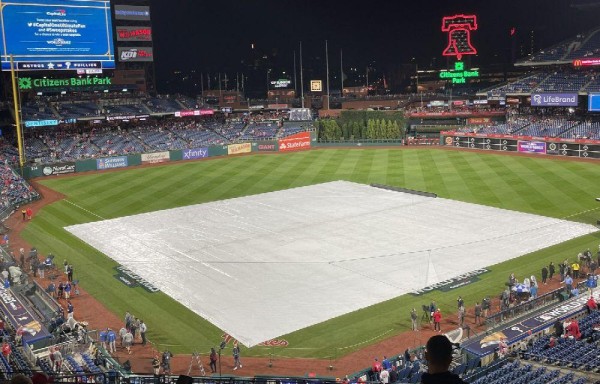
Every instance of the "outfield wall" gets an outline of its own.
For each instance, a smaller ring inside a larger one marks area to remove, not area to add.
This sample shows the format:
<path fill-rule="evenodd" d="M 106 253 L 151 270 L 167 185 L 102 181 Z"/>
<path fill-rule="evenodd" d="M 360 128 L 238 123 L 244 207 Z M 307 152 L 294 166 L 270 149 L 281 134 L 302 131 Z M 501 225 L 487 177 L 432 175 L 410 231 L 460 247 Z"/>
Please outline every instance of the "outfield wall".
<path fill-rule="evenodd" d="M 43 164 L 24 167 L 22 174 L 26 179 L 73 174 L 82 172 L 101 171 L 150 164 L 156 164 L 180 161 L 188 161 L 214 157 L 231 156 L 255 153 L 292 152 L 312 149 L 313 145 L 314 133 L 308 132 L 302 132 L 278 140 L 266 141 L 260 141 L 201 147 L 181 150 L 164 151 L 148 153 L 116 156 L 50 164 Z"/>
<path fill-rule="evenodd" d="M 441 132 L 440 137 L 440 145 L 450 147 L 518 153 L 537 154 L 566 157 L 593 158 L 600 159 L 600 141 L 595 140 L 573 139 L 549 138 L 492 134 L 488 135 L 469 133 L 447 132 Z"/>

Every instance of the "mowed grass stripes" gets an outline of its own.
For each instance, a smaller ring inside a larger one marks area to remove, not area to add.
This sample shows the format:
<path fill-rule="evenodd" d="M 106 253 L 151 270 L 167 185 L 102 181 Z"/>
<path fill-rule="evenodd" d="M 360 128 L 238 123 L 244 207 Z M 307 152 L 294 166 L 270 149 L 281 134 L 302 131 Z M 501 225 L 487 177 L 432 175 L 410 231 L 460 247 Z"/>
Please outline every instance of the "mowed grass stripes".
<path fill-rule="evenodd" d="M 582 163 L 543 158 L 531 158 L 432 149 L 401 150 L 371 149 L 352 150 L 332 149 L 280 155 L 257 155 L 201 161 L 86 175 L 60 179 L 44 179 L 43 184 L 66 195 L 68 199 L 43 208 L 22 235 L 45 254 L 50 252 L 73 263 L 84 288 L 120 317 L 127 310 L 142 316 L 149 326 L 149 337 L 161 348 L 168 348 L 177 353 L 204 352 L 219 343 L 222 332 L 162 293 L 150 294 L 141 288 L 130 289 L 116 280 L 113 261 L 66 232 L 63 227 L 70 225 L 254 194 L 336 180 L 345 180 L 363 183 L 381 183 L 437 193 L 442 197 L 560 218 L 571 216 L 572 220 L 594 223 L 600 216 L 600 204 L 593 199 L 600 195 L 600 166 L 596 163 Z M 469 307 L 486 295 L 498 295 L 511 271 L 521 278 L 539 272 L 543 264 L 572 257 L 585 248 L 597 249 L 600 237 L 597 233 L 491 267 L 492 272 L 482 276 L 481 281 L 446 294 L 438 292 L 419 297 L 407 295 L 283 336 L 290 344 L 289 348 L 273 351 L 258 347 L 245 351 L 246 355 L 267 355 L 271 352 L 281 356 L 336 358 L 364 346 L 363 341 L 373 342 L 409 329 L 409 311 L 435 299 L 447 315 L 454 315 L 456 295 L 462 295 Z M 207 291 L 189 294 L 219 294 Z"/>

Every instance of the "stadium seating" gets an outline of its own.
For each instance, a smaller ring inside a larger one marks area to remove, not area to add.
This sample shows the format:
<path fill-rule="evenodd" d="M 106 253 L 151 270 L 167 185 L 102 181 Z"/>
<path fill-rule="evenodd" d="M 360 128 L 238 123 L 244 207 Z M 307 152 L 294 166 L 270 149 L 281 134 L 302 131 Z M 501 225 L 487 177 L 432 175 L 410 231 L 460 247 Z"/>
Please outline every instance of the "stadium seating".
<path fill-rule="evenodd" d="M 267 140 L 275 138 L 279 129 L 278 122 L 264 122 L 260 123 L 250 123 L 239 138 L 241 140 Z"/>
<path fill-rule="evenodd" d="M 182 110 L 182 106 L 175 99 L 166 97 L 162 98 L 156 97 L 158 98 L 152 98 L 146 101 L 146 104 L 151 111 L 157 113 L 171 113 Z"/>
<path fill-rule="evenodd" d="M 587 121 L 589 122 L 584 122 L 576 126 L 572 129 L 558 136 L 562 138 L 573 139 L 585 139 L 600 140 L 600 122 L 591 122 Z"/>
<path fill-rule="evenodd" d="M 515 134 L 524 136 L 545 137 L 557 137 L 579 123 L 575 121 L 568 121 L 564 119 L 556 118 L 549 118 L 547 119 L 535 120 L 530 124 L 520 130 L 514 131 Z"/>
<path fill-rule="evenodd" d="M 24 121 L 33 120 L 48 120 L 57 119 L 58 117 L 46 103 L 41 101 L 37 102 L 31 102 L 25 103 L 21 105 L 21 110 Z"/>

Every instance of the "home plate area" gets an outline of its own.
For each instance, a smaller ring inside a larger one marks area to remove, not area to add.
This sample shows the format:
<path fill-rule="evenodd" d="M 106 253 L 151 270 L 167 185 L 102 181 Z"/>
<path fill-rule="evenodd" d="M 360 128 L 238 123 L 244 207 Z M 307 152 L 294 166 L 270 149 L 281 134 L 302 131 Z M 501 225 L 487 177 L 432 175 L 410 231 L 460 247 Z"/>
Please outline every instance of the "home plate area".
<path fill-rule="evenodd" d="M 445 199 L 394 191 L 343 181 L 322 184 L 160 211 L 67 227 L 68 231 L 88 243 L 249 347 L 353 311 L 513 258 L 596 231 L 594 226 Z M 383 270 L 387 278 L 380 278 Z"/>

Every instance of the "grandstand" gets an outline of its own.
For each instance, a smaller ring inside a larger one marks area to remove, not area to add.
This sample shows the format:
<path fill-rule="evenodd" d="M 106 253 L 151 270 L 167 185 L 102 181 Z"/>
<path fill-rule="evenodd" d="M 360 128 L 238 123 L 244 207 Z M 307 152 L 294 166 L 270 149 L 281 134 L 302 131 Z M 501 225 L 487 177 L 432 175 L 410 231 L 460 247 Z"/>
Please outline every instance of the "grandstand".
<path fill-rule="evenodd" d="M 515 65 L 520 66 L 543 65 L 572 64 L 572 59 L 577 59 L 596 56 L 600 55 L 600 28 L 596 28 L 586 33 L 579 34 L 575 37 L 561 42 L 549 48 L 543 50 L 522 61 L 517 62 Z"/>

